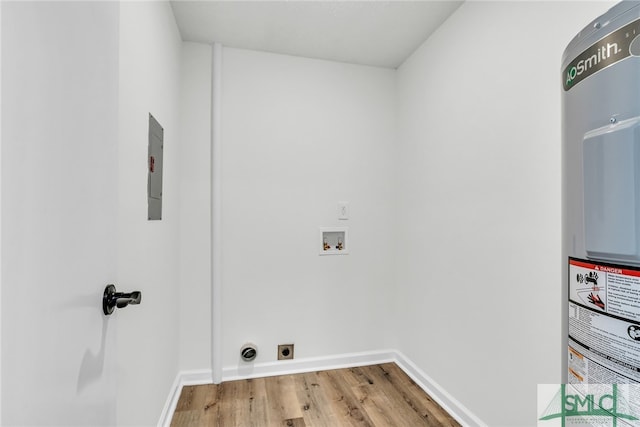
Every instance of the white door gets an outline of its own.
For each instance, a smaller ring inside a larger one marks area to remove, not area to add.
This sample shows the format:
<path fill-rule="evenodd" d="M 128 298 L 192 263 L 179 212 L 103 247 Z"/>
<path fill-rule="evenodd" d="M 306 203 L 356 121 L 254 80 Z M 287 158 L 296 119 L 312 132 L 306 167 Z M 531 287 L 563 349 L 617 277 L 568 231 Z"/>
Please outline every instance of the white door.
<path fill-rule="evenodd" d="M 116 419 L 115 348 L 116 318 L 103 316 L 101 309 L 102 290 L 116 277 L 117 153 L 118 123 L 118 2 L 2 2 L 2 162 L 1 166 L 2 228 L 2 360 L 2 425 L 113 425 Z"/>

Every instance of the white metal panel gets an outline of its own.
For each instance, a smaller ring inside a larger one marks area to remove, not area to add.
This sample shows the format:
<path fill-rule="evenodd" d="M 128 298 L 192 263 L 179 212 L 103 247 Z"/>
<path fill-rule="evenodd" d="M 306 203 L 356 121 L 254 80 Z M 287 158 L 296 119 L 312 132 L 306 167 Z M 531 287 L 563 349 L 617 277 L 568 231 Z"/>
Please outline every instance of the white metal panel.
<path fill-rule="evenodd" d="M 640 141 L 638 137 L 640 123 L 639 119 L 631 119 L 626 122 L 604 127 L 587 133 L 584 138 L 583 157 L 584 190 L 585 250 L 589 256 L 604 259 L 618 259 L 622 257 L 638 258 L 638 247 L 637 243 L 638 231 L 637 195 L 639 190 L 638 169 L 638 152 Z"/>

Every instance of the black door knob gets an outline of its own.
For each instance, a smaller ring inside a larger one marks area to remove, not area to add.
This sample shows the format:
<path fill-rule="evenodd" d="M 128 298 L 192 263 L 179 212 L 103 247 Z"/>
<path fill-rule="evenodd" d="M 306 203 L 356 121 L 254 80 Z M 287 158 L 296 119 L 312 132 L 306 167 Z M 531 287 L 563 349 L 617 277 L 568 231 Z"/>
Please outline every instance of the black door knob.
<path fill-rule="evenodd" d="M 118 292 L 113 284 L 106 285 L 103 295 L 103 311 L 105 315 L 110 315 L 116 308 L 123 308 L 131 304 L 140 304 L 142 296 L 140 291 L 136 291 L 128 293 Z"/>

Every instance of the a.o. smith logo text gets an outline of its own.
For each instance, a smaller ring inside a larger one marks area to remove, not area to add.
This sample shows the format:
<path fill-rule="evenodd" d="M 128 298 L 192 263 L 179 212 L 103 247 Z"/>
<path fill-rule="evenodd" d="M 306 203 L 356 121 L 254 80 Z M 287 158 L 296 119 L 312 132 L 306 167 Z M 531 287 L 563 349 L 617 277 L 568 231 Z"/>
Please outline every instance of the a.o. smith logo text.
<path fill-rule="evenodd" d="M 580 59 L 575 65 L 567 70 L 565 86 L 569 86 L 573 85 L 577 77 L 581 77 L 586 72 L 588 72 L 599 65 L 603 60 L 607 60 L 613 56 L 618 54 L 622 51 L 618 48 L 618 44 L 614 42 L 615 43 L 609 43 L 605 46 L 599 46 L 596 52 L 590 56 L 584 59 Z"/>
<path fill-rule="evenodd" d="M 571 61 L 567 67 L 563 70 L 563 87 L 566 92 L 583 80 L 597 72 L 613 64 L 634 54 L 630 48 L 633 42 L 640 33 L 640 19 L 639 19 L 613 32 L 592 45 Z"/>

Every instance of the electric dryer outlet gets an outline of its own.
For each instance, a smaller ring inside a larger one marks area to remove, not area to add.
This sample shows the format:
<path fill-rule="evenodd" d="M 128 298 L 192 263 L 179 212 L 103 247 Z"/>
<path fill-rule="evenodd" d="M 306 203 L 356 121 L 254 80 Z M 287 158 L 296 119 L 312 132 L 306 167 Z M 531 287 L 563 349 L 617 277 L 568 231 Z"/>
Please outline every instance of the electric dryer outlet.
<path fill-rule="evenodd" d="M 280 344 L 282 345 L 278 345 L 278 360 L 286 360 L 293 359 L 294 357 L 294 344 Z"/>

